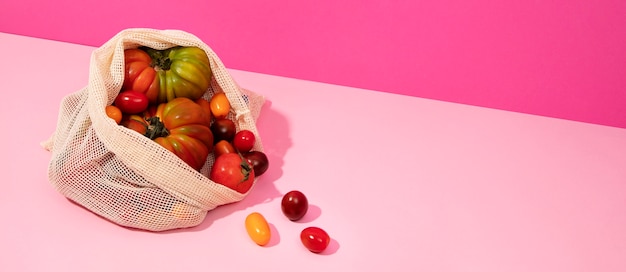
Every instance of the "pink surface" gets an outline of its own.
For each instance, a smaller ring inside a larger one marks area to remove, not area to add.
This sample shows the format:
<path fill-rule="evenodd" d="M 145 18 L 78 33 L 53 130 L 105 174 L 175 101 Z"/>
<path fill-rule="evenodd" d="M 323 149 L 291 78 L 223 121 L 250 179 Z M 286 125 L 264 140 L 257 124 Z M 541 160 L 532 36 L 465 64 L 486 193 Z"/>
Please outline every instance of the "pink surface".
<path fill-rule="evenodd" d="M 216 50 L 228 66 L 236 69 L 436 99 L 626 128 L 626 11 L 626 1 L 616 0 L 582 1 L 489 1 L 485 0 L 401 1 L 338 1 L 324 0 L 312 2 L 294 1 L 215 1 L 181 0 L 172 5 L 170 1 L 59 1 L 22 0 L 0 2 L 0 32 L 12 33 L 98 46 L 122 29 L 132 27 L 173 28 L 186 30 L 200 36 Z"/>
<path fill-rule="evenodd" d="M 626 130 L 617 128 L 543 117 L 234 70 L 232 74 L 241 85 L 267 97 L 258 126 L 272 166 L 244 201 L 212 210 L 202 225 L 189 229 L 159 233 L 131 230 L 112 224 L 65 199 L 49 185 L 46 172 L 50 154 L 38 145 L 54 130 L 60 99 L 86 85 L 91 47 L 55 42 L 0 33 L 0 50 L 6 53 L 0 74 L 4 75 L 5 104 L 0 109 L 1 122 L 9 131 L 0 134 L 4 147 L 2 154 L 3 188 L 0 193 L 0 271 L 295 271 L 382 271 L 626 271 L 626 239 Z M 245 216 L 252 211 L 262 212 L 271 224 L 275 236 L 268 247 L 259 247 L 248 240 L 243 225 Z M 302 222 L 290 222 L 280 212 L 280 197 L 292 189 L 302 190 L 309 197 L 310 211 Z M 309 225 L 325 228 L 333 239 L 327 253 L 318 256 L 305 250 L 299 242 L 299 231 Z M 24 94 L 36 89 L 36 95 L 24 100 Z M 23 61 L 24 56 L 39 62 Z M 56 52 L 49 55 L 43 48 Z"/>

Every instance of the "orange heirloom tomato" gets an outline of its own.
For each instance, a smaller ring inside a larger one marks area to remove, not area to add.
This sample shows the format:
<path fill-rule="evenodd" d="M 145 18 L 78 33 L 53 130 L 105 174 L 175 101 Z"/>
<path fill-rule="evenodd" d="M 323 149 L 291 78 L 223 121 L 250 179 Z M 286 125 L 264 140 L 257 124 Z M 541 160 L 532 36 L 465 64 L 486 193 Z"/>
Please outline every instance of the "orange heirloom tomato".
<path fill-rule="evenodd" d="M 229 101 L 226 96 L 224 92 L 220 92 L 213 95 L 210 100 L 210 106 L 211 112 L 216 119 L 225 119 L 228 114 L 230 110 L 231 106 Z"/>
<path fill-rule="evenodd" d="M 115 106 L 111 105 L 107 105 L 105 108 L 105 113 L 106 111 L 107 116 L 114 120 L 118 125 L 121 123 L 123 115 L 120 109 Z"/>
<path fill-rule="evenodd" d="M 159 104 L 153 116 L 147 117 L 147 130 L 144 135 L 148 137 L 175 154 L 194 169 L 199 170 L 204 164 L 213 147 L 213 135 L 211 131 L 209 122 L 205 112 L 200 106 L 192 100 L 184 97 L 180 97 L 174 99 L 169 102 Z"/>
<path fill-rule="evenodd" d="M 125 61 L 125 74 L 123 86 L 123 90 L 132 90 L 143 93 L 147 96 L 150 103 L 156 103 L 160 90 L 159 79 L 156 71 L 152 66 L 152 58 L 145 51 L 138 49 L 128 49 L 124 51 Z"/>
<path fill-rule="evenodd" d="M 247 216 L 245 220 L 245 224 L 246 230 L 250 238 L 257 244 L 261 246 L 267 245 L 269 242 L 271 237 L 271 233 L 269 225 L 265 218 L 261 214 L 257 212 L 253 212 Z"/>

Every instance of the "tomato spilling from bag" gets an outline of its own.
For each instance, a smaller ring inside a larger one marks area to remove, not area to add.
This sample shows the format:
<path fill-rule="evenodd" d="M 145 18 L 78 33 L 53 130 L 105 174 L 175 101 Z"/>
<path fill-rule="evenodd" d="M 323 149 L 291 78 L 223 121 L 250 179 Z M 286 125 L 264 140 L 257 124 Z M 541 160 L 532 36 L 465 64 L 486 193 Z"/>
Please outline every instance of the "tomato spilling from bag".
<path fill-rule="evenodd" d="M 255 177 L 254 170 L 247 160 L 243 159 L 241 155 L 237 153 L 225 153 L 216 158 L 210 173 L 210 179 L 217 183 L 221 184 L 243 194 L 250 190 L 253 184 Z"/>
<path fill-rule="evenodd" d="M 173 99 L 169 102 L 159 104 L 156 108 L 152 108 L 142 117 L 135 116 L 130 118 L 128 127 L 139 132 L 153 140 L 160 145 L 172 152 L 194 169 L 199 170 L 201 169 L 213 147 L 213 135 L 210 129 L 210 119 L 207 115 L 205 110 L 198 104 L 192 100 L 182 97 Z M 138 122 L 144 122 L 145 130 L 142 130 L 141 125 L 137 125 Z"/>
<path fill-rule="evenodd" d="M 132 90 L 144 93 L 148 97 L 151 104 L 155 104 L 167 102 L 179 97 L 185 97 L 194 100 L 198 99 L 206 92 L 210 85 L 212 73 L 209 59 L 205 51 L 197 47 L 185 47 L 179 46 L 163 50 L 158 50 L 144 47 L 136 49 L 126 49 L 124 53 L 125 55 L 125 78 L 123 86 L 123 90 Z"/>

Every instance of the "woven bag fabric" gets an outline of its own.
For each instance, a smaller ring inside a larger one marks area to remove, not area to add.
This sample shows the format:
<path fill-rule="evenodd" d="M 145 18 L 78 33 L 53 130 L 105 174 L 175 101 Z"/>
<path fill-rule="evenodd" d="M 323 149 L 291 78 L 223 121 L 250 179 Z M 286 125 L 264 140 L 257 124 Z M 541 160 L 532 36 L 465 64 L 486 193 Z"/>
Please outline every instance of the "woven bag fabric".
<path fill-rule="evenodd" d="M 248 129 L 256 135 L 254 150 L 264 151 L 255 123 L 265 100 L 263 96 L 238 86 L 221 61 L 211 48 L 194 35 L 180 30 L 163 30 L 136 28 L 121 31 L 91 54 L 88 85 L 81 89 L 64 97 L 61 102 L 56 129 L 50 138 L 41 144 L 52 153 L 48 169 L 49 181 L 62 195 L 93 212 L 119 225 L 152 231 L 159 231 L 197 226 L 203 221 L 208 211 L 222 205 L 239 201 L 246 196 L 212 181 L 207 177 L 215 158 L 211 153 L 200 171 L 194 170 L 175 155 L 148 138 L 124 127 L 118 125 L 105 114 L 105 106 L 112 103 L 122 87 L 124 75 L 124 49 L 145 46 L 159 50 L 179 46 L 195 46 L 204 50 L 209 57 L 212 71 L 212 83 L 203 97 L 208 100 L 215 92 L 224 92 L 231 104 L 231 111 L 227 117 L 235 122 L 237 129 Z"/>

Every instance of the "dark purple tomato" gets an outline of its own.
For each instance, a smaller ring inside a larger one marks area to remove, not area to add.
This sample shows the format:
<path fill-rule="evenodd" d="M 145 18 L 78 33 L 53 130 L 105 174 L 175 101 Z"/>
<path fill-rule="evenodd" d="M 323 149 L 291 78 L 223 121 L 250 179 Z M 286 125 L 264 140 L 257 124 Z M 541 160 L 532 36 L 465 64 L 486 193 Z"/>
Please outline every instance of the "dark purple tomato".
<path fill-rule="evenodd" d="M 306 213 L 308 209 L 308 201 L 306 197 L 302 192 L 293 190 L 287 193 L 283 196 L 281 204 L 281 208 L 283 213 L 288 219 L 292 221 L 296 221 L 302 218 Z"/>
<path fill-rule="evenodd" d="M 331 240 L 329 235 L 323 229 L 316 227 L 308 227 L 303 230 L 302 231 L 300 236 L 302 244 L 310 251 L 316 253 L 320 253 L 324 251 L 328 246 Z"/>
<path fill-rule="evenodd" d="M 253 166 L 255 174 L 256 177 L 260 176 L 267 171 L 267 170 L 269 166 L 269 162 L 267 157 L 263 152 L 259 151 L 251 151 L 242 154 L 247 161 Z"/>
<path fill-rule="evenodd" d="M 225 140 L 229 142 L 232 142 L 236 133 L 236 126 L 232 120 L 228 119 L 217 119 L 211 124 L 210 128 L 213 134 L 214 138 L 214 144 L 221 140 Z"/>

